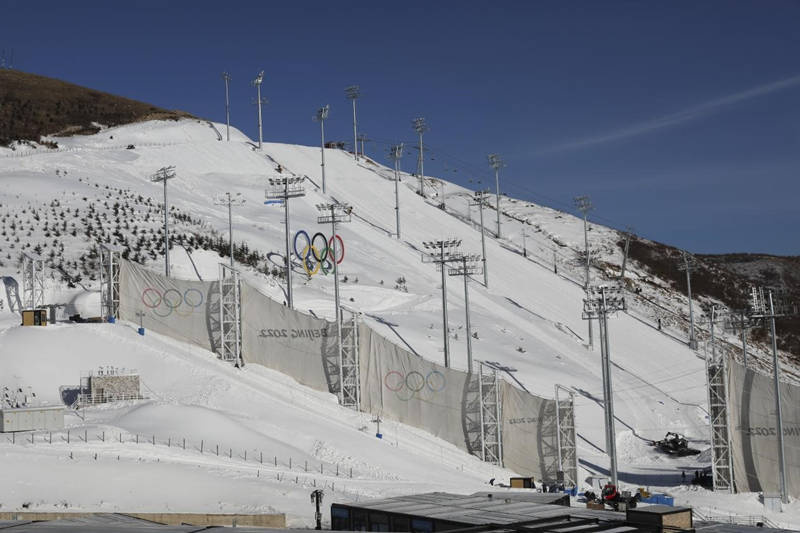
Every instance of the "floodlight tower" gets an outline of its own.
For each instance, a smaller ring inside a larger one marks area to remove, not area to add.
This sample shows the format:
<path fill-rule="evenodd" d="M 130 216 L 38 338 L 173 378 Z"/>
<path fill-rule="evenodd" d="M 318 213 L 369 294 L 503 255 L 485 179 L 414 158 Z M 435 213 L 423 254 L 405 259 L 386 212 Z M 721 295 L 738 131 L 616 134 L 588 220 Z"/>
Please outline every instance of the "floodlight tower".
<path fill-rule="evenodd" d="M 775 391 L 775 409 L 777 420 L 778 452 L 780 475 L 780 483 L 781 499 L 783 503 L 788 503 L 785 456 L 784 435 L 781 400 L 780 377 L 780 370 L 777 347 L 775 320 L 779 317 L 798 316 L 798 310 L 796 306 L 789 302 L 784 291 L 769 288 L 753 287 L 751 291 L 751 317 L 768 319 L 770 323 L 774 372 L 773 379 Z"/>
<path fill-rule="evenodd" d="M 579 196 L 574 198 L 575 205 L 583 215 L 584 236 L 585 246 L 584 252 L 585 256 L 585 277 L 584 290 L 588 290 L 590 282 L 590 257 L 588 241 L 588 222 L 587 218 L 588 214 L 593 208 L 590 198 L 584 195 L 585 196 Z M 588 326 L 589 348 L 593 350 L 593 330 L 592 319 L 588 318 Z"/>
<path fill-rule="evenodd" d="M 453 276 L 463 276 L 464 282 L 465 313 L 466 319 L 465 328 L 466 326 L 467 353 L 468 373 L 472 375 L 473 369 L 473 356 L 472 351 L 470 314 L 469 299 L 468 282 L 470 275 L 475 274 L 480 272 L 481 268 L 478 264 L 480 260 L 480 256 L 476 254 L 465 254 L 461 256 L 460 261 L 456 260 L 453 267 L 448 267 L 448 275 Z"/>
<path fill-rule="evenodd" d="M 150 178 L 151 182 L 163 182 L 164 188 L 164 234 L 165 256 L 165 274 L 168 279 L 170 277 L 169 244 L 168 221 L 169 210 L 167 195 L 167 184 L 168 180 L 176 177 L 175 168 L 174 166 L 170 166 L 166 167 L 162 167 Z"/>
<path fill-rule="evenodd" d="M 332 232 L 331 239 L 333 243 L 333 257 L 331 262 L 333 262 L 335 298 L 335 311 L 337 331 L 337 345 L 339 365 L 340 370 L 343 366 L 342 337 L 342 328 L 338 271 L 338 260 L 336 223 L 347 223 L 351 221 L 351 217 L 352 207 L 347 204 L 339 203 L 316 204 L 316 206 L 321 215 L 316 219 L 319 224 L 330 223 Z M 343 387 L 342 376 L 340 375 L 339 397 L 340 405 L 343 400 Z"/>
<path fill-rule="evenodd" d="M 424 117 L 417 117 L 412 120 L 412 125 L 414 130 L 418 135 L 419 142 L 418 147 L 419 152 L 418 157 L 417 171 L 418 183 L 418 193 L 420 196 L 424 196 L 423 186 L 424 174 L 424 157 L 423 134 L 429 130 Z"/>
<path fill-rule="evenodd" d="M 226 107 L 225 105 L 226 113 L 226 125 L 227 141 L 230 142 L 230 117 L 229 94 L 229 81 L 232 79 L 228 72 L 222 72 L 222 78 L 225 83 L 225 97 Z"/>
<path fill-rule="evenodd" d="M 255 86 L 257 90 L 257 96 L 256 103 L 258 111 L 258 130 L 259 138 L 258 149 L 261 150 L 263 141 L 262 130 L 262 103 L 267 103 L 266 99 L 262 99 L 261 94 L 261 87 L 263 80 L 264 72 L 262 69 L 257 76 L 251 83 L 251 85 Z"/>
<path fill-rule="evenodd" d="M 232 229 L 232 206 L 241 206 L 245 204 L 245 199 L 241 197 L 241 193 L 237 193 L 233 195 L 229 192 L 227 192 L 222 195 L 217 196 L 214 200 L 214 205 L 228 206 L 229 232 L 230 260 L 231 269 L 234 269 L 234 245 Z"/>
<path fill-rule="evenodd" d="M 487 262 L 485 244 L 485 234 L 483 212 L 483 208 L 486 201 L 486 197 L 490 192 L 487 190 L 480 190 L 474 192 L 474 203 L 470 203 L 469 205 L 477 205 L 479 209 L 481 232 L 482 260 L 482 268 L 484 283 L 484 287 L 488 288 L 488 277 Z"/>
<path fill-rule="evenodd" d="M 396 204 L 395 208 L 396 214 L 396 235 L 397 239 L 400 239 L 400 219 L 399 196 L 399 185 L 400 177 L 399 162 L 402 157 L 404 143 L 399 143 L 401 144 L 391 146 L 389 150 L 389 154 L 394 163 L 395 187 L 395 194 Z"/>
<path fill-rule="evenodd" d="M 305 191 L 302 184 L 304 177 L 289 176 L 291 177 L 281 176 L 277 177 L 268 178 L 268 187 L 265 193 L 266 200 L 282 200 L 285 211 L 285 247 L 287 298 L 287 304 L 290 309 L 293 309 L 292 272 L 291 264 L 289 199 L 305 196 Z"/>
<path fill-rule="evenodd" d="M 498 154 L 489 154 L 487 157 L 489 165 L 495 172 L 496 190 L 497 225 L 497 238 L 501 238 L 501 229 L 500 214 L 501 210 L 500 201 L 499 174 L 499 170 L 505 166 L 504 162 Z"/>
<path fill-rule="evenodd" d="M 427 241 L 422 243 L 425 249 L 430 251 L 422 253 L 422 262 L 435 263 L 442 276 L 442 296 L 443 318 L 444 359 L 445 367 L 450 367 L 449 332 L 447 309 L 447 290 L 446 286 L 447 274 L 447 263 L 460 261 L 462 254 L 457 250 L 461 243 L 461 239 L 448 239 L 446 240 Z"/>
<path fill-rule="evenodd" d="M 317 110 L 316 114 L 313 118 L 313 120 L 318 121 L 321 127 L 321 165 L 322 187 L 323 194 L 326 194 L 325 162 L 325 146 L 324 123 L 329 114 L 330 105 L 325 105 Z"/>
<path fill-rule="evenodd" d="M 602 286 L 587 288 L 587 296 L 584 300 L 583 318 L 590 321 L 596 318 L 599 323 L 604 396 L 604 404 L 606 435 L 606 448 L 609 456 L 612 481 L 613 485 L 618 485 L 618 476 L 613 398 L 612 375 L 612 368 L 610 356 L 610 347 L 607 323 L 608 315 L 620 311 L 626 311 L 626 304 L 621 287 L 612 288 Z"/>
<path fill-rule="evenodd" d="M 345 88 L 346 97 L 352 101 L 353 111 L 353 122 L 354 144 L 354 156 L 356 161 L 358 161 L 358 148 L 357 129 L 356 106 L 356 101 L 360 96 L 360 89 L 358 85 L 352 85 Z"/>
<path fill-rule="evenodd" d="M 690 254 L 682 250 L 682 263 L 679 263 L 678 268 L 679 270 L 686 271 L 687 287 L 687 291 L 689 303 L 690 329 L 689 338 L 689 347 L 696 350 L 698 345 L 695 335 L 694 326 L 693 304 L 692 300 L 691 283 L 691 270 L 697 263 L 695 258 Z"/>

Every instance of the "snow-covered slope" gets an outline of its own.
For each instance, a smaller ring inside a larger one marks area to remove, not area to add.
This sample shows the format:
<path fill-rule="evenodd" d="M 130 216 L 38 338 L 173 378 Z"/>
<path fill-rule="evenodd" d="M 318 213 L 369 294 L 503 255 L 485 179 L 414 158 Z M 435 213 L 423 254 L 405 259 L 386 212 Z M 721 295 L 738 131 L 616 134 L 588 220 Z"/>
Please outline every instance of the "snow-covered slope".
<path fill-rule="evenodd" d="M 178 175 L 168 183 L 176 234 L 227 235 L 227 209 L 214 205 L 213 198 L 223 192 L 241 193 L 248 203 L 233 210 L 234 240 L 262 254 L 244 274 L 276 299 L 283 299 L 282 279 L 257 270 L 274 270 L 282 261 L 284 246 L 283 209 L 263 203 L 266 180 L 280 171 L 306 177 L 306 197 L 291 200 L 292 230 L 331 232 L 317 223 L 317 204 L 335 199 L 353 206 L 353 222 L 339 226 L 347 254 L 341 266 L 343 303 L 360 312 L 383 335 L 436 362 L 443 361 L 440 274 L 421 260 L 422 241 L 451 237 L 462 239 L 462 251 L 481 252 L 480 233 L 470 222 L 464 189 L 447 184 L 449 214 L 415 193 L 416 179 L 403 173 L 400 191 L 401 240 L 395 237 L 394 185 L 387 170 L 368 160 L 356 165 L 350 153 L 326 150 L 327 196 L 320 192 L 319 148 L 267 143 L 260 153 L 241 133 L 233 130 L 231 142 L 220 142 L 214 127 L 203 121 L 185 120 L 177 122 L 150 122 L 109 129 L 93 136 L 56 139 L 64 151 L 31 150 L 27 153 L 0 149 L 0 274 L 20 279 L 14 260 L 23 246 L 41 244 L 41 253 L 75 277 L 92 258 L 83 254 L 96 238 L 141 245 L 140 257 L 153 269 L 163 269 L 163 257 L 146 252 L 157 247 L 161 188 L 148 179 L 158 168 L 174 164 Z M 391 437 L 378 442 L 367 420 L 266 370 L 248 367 L 241 377 L 207 353 L 162 339 L 138 339 L 125 325 L 65 326 L 27 332 L 7 325 L 0 342 L 0 383 L 32 385 L 42 395 L 53 393 L 53 387 L 76 382 L 78 373 L 104 363 L 139 368 L 156 401 L 140 406 L 89 410 L 86 423 L 72 418 L 74 426 L 156 434 L 158 441 L 180 426 L 194 442 L 206 434 L 226 448 L 263 447 L 315 461 L 350 462 L 364 475 L 348 495 L 434 489 L 465 491 L 499 473 L 447 445 L 407 428 L 398 428 L 397 447 Z M 516 367 L 515 376 L 533 393 L 549 396 L 556 382 L 577 389 L 579 454 L 584 475 L 606 471 L 599 350 L 587 350 L 587 323 L 581 319 L 583 289 L 521 256 L 521 225 L 507 221 L 507 240 L 487 239 L 488 289 L 478 275 L 469 284 L 474 357 Z M 708 441 L 704 363 L 699 353 L 622 313 L 610 322 L 617 428 L 623 482 L 671 487 L 681 480 L 676 461 L 656 455 L 643 439 L 661 438 L 667 430 L 680 431 L 704 449 Z M 223 509 L 273 508 L 299 513 L 308 505 L 284 483 L 270 480 L 260 507 L 246 503 L 254 494 L 251 464 L 225 478 L 230 490 L 220 490 L 219 505 Z M 582 241 L 582 221 L 563 213 L 526 204 L 528 215 L 538 218 L 540 246 L 547 240 L 569 247 Z M 298 262 L 295 277 L 295 307 L 333 318 L 333 279 L 322 274 L 306 279 Z M 450 278 L 448 288 L 452 366 L 466 368 L 463 286 L 459 278 Z M 171 255 L 174 276 L 214 278 L 219 256 L 186 239 L 192 255 L 176 247 Z M 48 283 L 52 301 L 68 304 L 64 313 L 97 314 L 97 303 L 80 288 L 64 289 L 60 273 Z M 154 447 L 146 457 L 170 464 L 170 469 L 206 468 L 211 476 L 228 464 Z M 2 463 L 13 463 L 19 454 L 36 453 L 46 472 L 48 461 L 64 461 L 65 447 L 49 452 L 38 444 L 25 451 L 4 445 Z M 616 231 L 593 225 L 592 237 L 613 257 Z M 39 342 L 41 362 L 34 368 L 18 356 Z M 96 499 L 63 496 L 74 505 L 97 507 Z M 137 482 L 160 474 L 150 467 L 142 474 L 125 471 Z M 102 500 L 118 507 L 130 501 L 122 494 Z M 122 443 L 126 457 L 144 453 Z M 97 285 L 85 274 L 82 282 L 88 290 Z M 31 492 L 22 484 L 16 488 L 23 499 Z M 59 490 L 40 500 L 49 506 Z"/>

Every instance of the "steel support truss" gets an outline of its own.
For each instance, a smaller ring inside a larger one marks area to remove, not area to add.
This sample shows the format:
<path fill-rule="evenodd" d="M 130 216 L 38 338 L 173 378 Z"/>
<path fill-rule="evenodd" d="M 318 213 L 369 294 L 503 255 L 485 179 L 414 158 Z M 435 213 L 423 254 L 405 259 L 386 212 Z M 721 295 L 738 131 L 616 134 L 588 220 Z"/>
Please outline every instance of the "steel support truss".
<path fill-rule="evenodd" d="M 23 304 L 26 309 L 30 310 L 42 308 L 44 305 L 44 260 L 38 256 L 33 254 L 23 253 L 22 262 L 23 260 Z"/>
<path fill-rule="evenodd" d="M 481 361 L 479 365 L 478 378 L 480 405 L 481 445 L 481 456 L 483 461 L 502 466 L 503 462 L 502 437 L 502 417 L 501 408 L 500 385 L 497 369 Z"/>
<path fill-rule="evenodd" d="M 713 346 L 713 339 L 711 356 L 706 358 L 706 368 L 709 402 L 709 410 L 711 426 L 711 438 L 713 490 L 734 492 L 732 461 L 730 446 L 730 432 L 727 396 L 727 359 L 724 354 L 717 356 Z"/>
<path fill-rule="evenodd" d="M 99 277 L 101 289 L 101 317 L 106 320 L 111 321 L 115 320 L 119 318 L 119 308 L 120 298 L 119 285 L 120 263 L 122 249 L 116 246 L 104 244 L 99 245 L 100 259 L 100 266 Z"/>
<path fill-rule="evenodd" d="M 360 385 L 358 339 L 358 313 L 342 306 L 342 311 L 346 311 L 351 317 L 345 319 L 345 312 L 342 313 L 341 340 L 342 352 L 340 378 L 341 387 L 340 402 L 343 406 L 356 410 L 360 410 Z"/>
<path fill-rule="evenodd" d="M 574 391 L 559 384 L 555 384 L 555 398 L 557 429 L 558 471 L 563 473 L 563 480 L 557 480 L 567 486 L 578 486 L 578 476 L 576 444 L 574 396 Z M 567 394 L 567 399 L 559 394 L 560 391 Z"/>
<path fill-rule="evenodd" d="M 219 299 L 220 321 L 219 333 L 220 337 L 219 344 L 220 358 L 227 361 L 232 361 L 236 367 L 240 367 L 244 365 L 241 348 L 241 322 L 240 289 L 240 276 L 238 271 L 225 264 L 220 263 Z"/>

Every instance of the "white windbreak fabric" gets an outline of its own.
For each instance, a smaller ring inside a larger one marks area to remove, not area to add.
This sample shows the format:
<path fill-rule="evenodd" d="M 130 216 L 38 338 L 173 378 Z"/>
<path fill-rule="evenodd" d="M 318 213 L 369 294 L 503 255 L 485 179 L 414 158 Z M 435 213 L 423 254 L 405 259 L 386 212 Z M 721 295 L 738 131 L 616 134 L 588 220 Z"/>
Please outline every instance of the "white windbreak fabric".
<path fill-rule="evenodd" d="M 773 379 L 755 372 L 729 359 L 728 366 L 728 380 L 732 454 L 735 484 L 738 491 L 754 492 L 759 491 L 774 494 L 780 493 L 777 427 Z M 787 490 L 792 497 L 800 498 L 800 387 L 781 383 L 781 398 L 787 483 Z"/>
<path fill-rule="evenodd" d="M 218 319 L 210 310 L 218 308 L 218 286 L 216 282 L 191 281 L 168 278 L 129 261 L 121 260 L 119 283 L 120 296 L 119 315 L 121 319 L 139 323 L 138 311 L 144 313 L 142 322 L 145 328 L 210 350 L 214 349 Z"/>
<path fill-rule="evenodd" d="M 547 467 L 544 458 L 557 461 L 557 444 L 555 440 L 555 401 L 543 399 L 521 390 L 504 381 L 501 383 L 503 462 L 505 467 L 527 476 L 532 476 L 538 479 L 544 478 Z"/>
<path fill-rule="evenodd" d="M 335 323 L 313 317 L 293 310 L 272 300 L 244 281 L 241 285 L 242 350 L 245 363 L 256 363 L 289 375 L 302 384 L 328 393 L 332 388 L 329 374 L 334 374 L 338 371 L 325 371 L 333 365 L 338 365 L 338 350 Z"/>
<path fill-rule="evenodd" d="M 359 349 L 362 411 L 387 417 L 425 430 L 463 449 L 467 450 L 466 439 L 463 424 L 463 401 L 467 377 L 466 373 L 449 369 L 430 362 L 403 349 L 380 336 L 362 323 L 359 329 Z"/>

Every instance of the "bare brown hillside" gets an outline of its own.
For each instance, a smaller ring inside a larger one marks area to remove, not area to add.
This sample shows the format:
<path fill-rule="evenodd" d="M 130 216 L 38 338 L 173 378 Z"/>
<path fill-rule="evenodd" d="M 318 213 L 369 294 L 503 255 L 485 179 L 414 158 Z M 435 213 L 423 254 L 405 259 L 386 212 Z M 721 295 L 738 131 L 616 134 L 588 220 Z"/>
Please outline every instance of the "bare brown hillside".
<path fill-rule="evenodd" d="M 0 70 L 0 145 L 6 145 L 16 140 L 39 141 L 43 135 L 93 134 L 100 130 L 93 123 L 113 126 L 145 120 L 160 119 L 177 119 L 183 117 L 192 117 L 188 113 L 163 109 L 149 104 L 76 85 L 55 79 L 14 70 Z"/>

